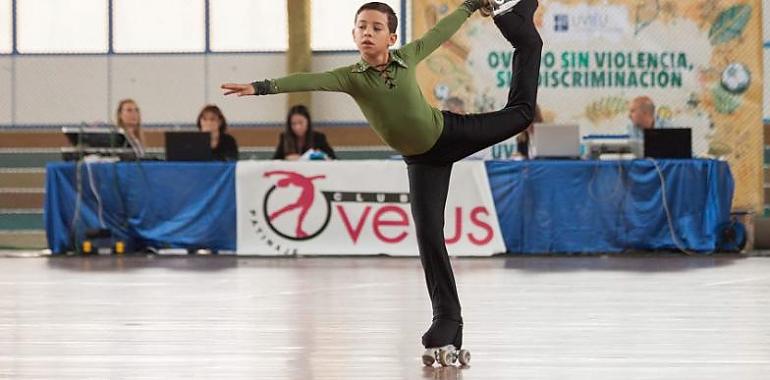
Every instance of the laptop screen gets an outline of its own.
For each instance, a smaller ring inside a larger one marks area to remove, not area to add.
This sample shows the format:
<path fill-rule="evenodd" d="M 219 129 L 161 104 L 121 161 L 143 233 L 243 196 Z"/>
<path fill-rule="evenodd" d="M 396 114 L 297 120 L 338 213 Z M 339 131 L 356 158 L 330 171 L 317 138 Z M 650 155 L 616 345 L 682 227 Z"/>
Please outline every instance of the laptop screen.
<path fill-rule="evenodd" d="M 211 135 L 207 132 L 165 132 L 166 161 L 209 161 L 213 160 L 213 156 L 211 148 Z"/>
<path fill-rule="evenodd" d="M 688 159 L 692 158 L 692 149 L 691 128 L 664 128 L 662 129 L 644 129 L 644 156 L 648 158 L 667 158 Z"/>
<path fill-rule="evenodd" d="M 580 132 L 578 124 L 541 124 L 539 123 L 534 125 L 532 138 L 530 140 L 531 158 L 580 158 Z"/>

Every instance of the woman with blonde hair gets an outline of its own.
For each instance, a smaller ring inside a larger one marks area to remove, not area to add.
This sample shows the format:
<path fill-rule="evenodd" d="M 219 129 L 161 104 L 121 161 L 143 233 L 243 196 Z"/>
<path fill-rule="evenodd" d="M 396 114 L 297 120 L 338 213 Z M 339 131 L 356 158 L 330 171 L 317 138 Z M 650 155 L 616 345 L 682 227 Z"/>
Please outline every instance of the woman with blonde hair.
<path fill-rule="evenodd" d="M 124 132 L 129 145 L 134 151 L 137 157 L 143 157 L 145 153 L 145 137 L 141 127 L 141 114 L 138 106 L 133 99 L 124 99 L 119 102 L 116 112 L 116 123 L 118 128 Z"/>

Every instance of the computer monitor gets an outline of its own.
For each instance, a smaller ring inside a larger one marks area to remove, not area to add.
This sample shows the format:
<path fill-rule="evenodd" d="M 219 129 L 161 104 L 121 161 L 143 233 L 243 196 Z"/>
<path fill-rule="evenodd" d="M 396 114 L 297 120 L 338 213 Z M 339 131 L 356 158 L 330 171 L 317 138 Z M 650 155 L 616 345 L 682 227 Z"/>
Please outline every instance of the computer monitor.
<path fill-rule="evenodd" d="M 103 125 L 99 126 L 62 127 L 62 132 L 72 147 L 61 147 L 62 160 L 71 161 L 83 159 L 84 157 L 95 156 L 104 158 L 111 157 L 116 157 L 122 160 L 133 160 L 137 158 L 137 155 L 128 142 L 129 141 L 123 131 L 111 126 Z"/>
<path fill-rule="evenodd" d="M 537 159 L 580 159 L 580 132 L 578 124 L 552 124 L 538 123 L 534 125 L 532 137 L 530 139 L 530 157 Z"/>
<path fill-rule="evenodd" d="M 72 146 L 79 147 L 102 148 L 117 148 L 126 146 L 126 137 L 122 131 L 114 127 L 103 126 L 103 127 L 85 126 L 83 127 L 63 127 L 62 132 Z"/>
<path fill-rule="evenodd" d="M 692 140 L 690 128 L 665 128 L 661 129 L 644 129 L 644 157 L 648 158 L 667 159 L 688 159 L 692 158 Z"/>
<path fill-rule="evenodd" d="M 207 132 L 165 132 L 166 161 L 209 161 L 213 160 L 213 156 L 211 148 L 211 135 Z"/>

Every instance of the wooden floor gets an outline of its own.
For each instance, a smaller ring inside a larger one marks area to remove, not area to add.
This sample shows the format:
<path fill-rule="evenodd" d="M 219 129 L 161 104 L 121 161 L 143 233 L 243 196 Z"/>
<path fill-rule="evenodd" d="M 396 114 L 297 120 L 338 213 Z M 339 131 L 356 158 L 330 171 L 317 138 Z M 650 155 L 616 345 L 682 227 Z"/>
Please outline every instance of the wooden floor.
<path fill-rule="evenodd" d="M 571 257 L 463 259 L 454 260 L 466 322 L 465 344 L 474 357 L 470 368 L 424 368 L 420 361 L 420 336 L 430 320 L 428 301 L 418 260 L 411 258 L 327 258 L 271 259 L 224 257 L 184 257 L 0 258 L 0 379 L 117 379 L 121 378 L 284 379 L 762 379 L 770 378 L 770 258 L 729 256 L 707 257 L 625 257 Z"/>

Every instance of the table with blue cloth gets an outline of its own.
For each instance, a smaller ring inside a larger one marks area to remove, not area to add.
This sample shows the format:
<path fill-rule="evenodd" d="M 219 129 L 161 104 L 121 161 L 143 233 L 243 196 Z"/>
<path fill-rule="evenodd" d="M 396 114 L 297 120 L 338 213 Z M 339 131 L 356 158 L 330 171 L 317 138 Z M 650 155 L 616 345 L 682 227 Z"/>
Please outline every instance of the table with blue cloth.
<path fill-rule="evenodd" d="M 590 161 L 537 161 L 515 162 L 487 162 L 487 171 L 506 247 L 509 252 L 530 254 L 539 253 L 586 253 L 619 252 L 630 250 L 673 250 L 684 249 L 701 252 L 711 252 L 717 249 L 721 227 L 729 222 L 734 185 L 728 164 L 722 161 L 708 160 L 656 160 Z"/>
<path fill-rule="evenodd" d="M 485 165 L 501 230 L 507 251 L 515 254 L 608 253 L 630 250 L 675 250 L 680 248 L 700 252 L 712 252 L 718 248 L 721 228 L 729 222 L 734 183 L 727 162 L 709 160 L 555 161 L 535 160 L 531 161 L 487 161 Z M 117 238 L 129 242 L 129 248 L 205 248 L 230 251 L 236 250 L 237 212 L 235 199 L 236 163 L 127 162 L 121 163 L 62 163 L 50 163 L 47 167 L 44 217 L 49 248 L 56 254 L 71 251 L 86 229 L 105 227 Z"/>
<path fill-rule="evenodd" d="M 81 241 L 85 230 L 107 227 L 116 239 L 127 243 L 128 250 L 142 250 L 146 248 L 210 248 L 218 250 L 236 250 L 235 164 L 219 162 L 192 163 L 152 161 L 138 162 L 118 163 L 51 163 L 47 165 L 44 221 L 49 247 L 54 254 L 73 250 L 73 243 Z M 80 178 L 81 196 L 79 202 L 76 178 Z"/>

